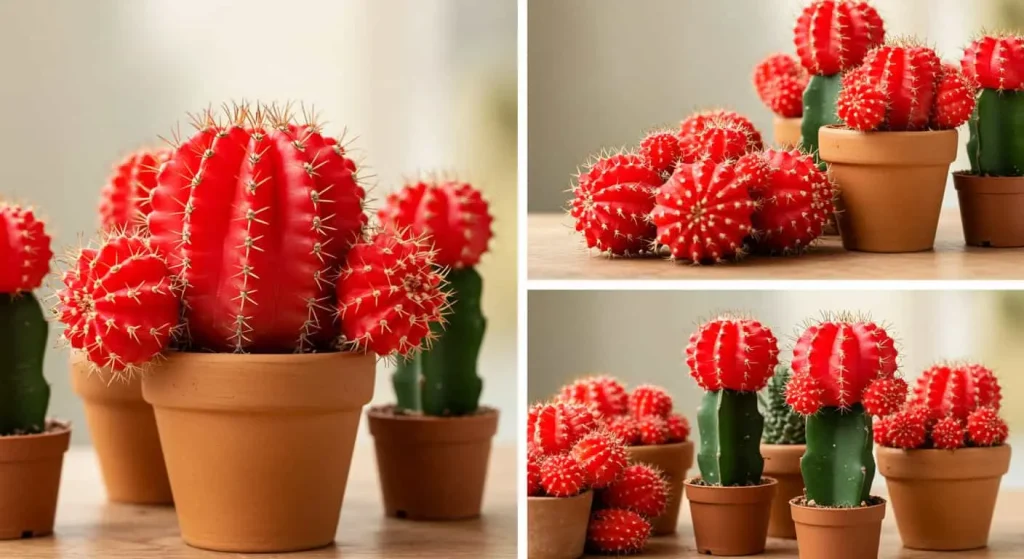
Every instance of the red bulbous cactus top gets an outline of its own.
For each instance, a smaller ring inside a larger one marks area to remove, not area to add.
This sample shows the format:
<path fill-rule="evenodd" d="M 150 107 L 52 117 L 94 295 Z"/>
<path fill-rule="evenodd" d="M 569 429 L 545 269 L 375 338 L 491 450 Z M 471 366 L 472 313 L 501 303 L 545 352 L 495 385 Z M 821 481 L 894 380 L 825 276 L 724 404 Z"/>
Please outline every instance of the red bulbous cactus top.
<path fill-rule="evenodd" d="M 152 189 L 156 186 L 159 169 L 170 157 L 172 153 L 171 149 L 161 148 L 154 149 L 142 148 L 128 155 L 115 165 L 113 171 L 101 191 L 99 210 L 102 231 L 134 231 L 145 228 L 146 219 L 151 211 L 150 196 Z"/>
<path fill-rule="evenodd" d="M 911 400 L 911 404 L 925 408 L 932 419 L 939 419 L 950 415 L 964 422 L 970 413 L 982 407 L 990 407 L 998 411 L 1001 400 L 1001 388 L 993 371 L 979 364 L 967 363 L 945 363 L 934 365 L 923 372 L 917 381 Z"/>
<path fill-rule="evenodd" d="M 796 23 L 794 30 L 794 42 L 797 54 L 804 68 L 812 74 L 827 76 L 835 75 L 860 64 L 869 50 L 883 42 L 885 35 L 884 23 L 877 11 L 866 2 L 847 0 L 817 0 L 804 8 Z"/>
<path fill-rule="evenodd" d="M 602 416 L 612 416 L 626 414 L 628 407 L 629 397 L 623 384 L 613 377 L 604 375 L 579 379 L 561 388 L 559 396 L 561 400 L 591 406 Z"/>
<path fill-rule="evenodd" d="M 1007 35 L 986 36 L 979 38 L 967 46 L 961 61 L 961 67 L 966 75 L 975 81 L 983 89 L 1019 91 L 1024 89 L 1024 36 L 1017 34 L 1005 34 Z"/>
<path fill-rule="evenodd" d="M 785 118 L 796 118 L 802 116 L 803 108 L 803 93 L 809 80 L 809 76 L 796 57 L 783 53 L 777 53 L 768 56 L 755 66 L 753 78 L 755 90 L 763 103 L 778 116 Z"/>
<path fill-rule="evenodd" d="M 729 316 L 722 316 L 702 324 L 690 337 L 685 353 L 686 361 L 691 375 L 705 391 L 716 391 L 724 389 L 743 392 L 755 392 L 764 387 L 773 374 L 778 362 L 778 343 L 770 329 L 753 319 Z"/>
<path fill-rule="evenodd" d="M 408 228 L 413 234 L 428 236 L 437 253 L 435 260 L 437 264 L 457 269 L 475 266 L 486 251 L 492 235 L 491 226 L 493 219 L 488 210 L 488 204 L 479 191 L 468 183 L 452 180 L 419 180 L 406 185 L 397 192 L 388 195 L 384 207 L 379 210 L 378 215 L 383 225 L 403 230 Z"/>
<path fill-rule="evenodd" d="M 747 137 L 747 151 L 758 151 L 763 149 L 763 138 L 750 119 L 734 111 L 725 109 L 715 109 L 705 111 L 695 112 L 680 122 L 680 130 L 677 135 L 684 155 L 693 150 L 692 143 L 709 127 L 713 125 L 730 125 L 743 131 Z"/>
<path fill-rule="evenodd" d="M 151 199 L 152 210 L 147 220 L 154 246 L 164 254 L 172 271 L 181 281 L 189 345 L 198 349 L 266 353 L 306 351 L 329 346 L 338 337 L 333 281 L 350 246 L 358 240 L 368 217 L 363 212 L 364 191 L 356 179 L 356 166 L 336 139 L 322 134 L 315 122 L 297 123 L 288 107 L 242 105 L 226 111 L 223 122 L 209 111 L 195 119 L 196 133 L 181 144 L 159 174 Z"/>
<path fill-rule="evenodd" d="M 53 255 L 50 246 L 51 240 L 45 230 L 43 222 L 36 218 L 32 209 L 0 202 L 0 293 L 11 294 L 33 290 L 40 286 L 44 277 L 50 271 L 50 261 Z"/>

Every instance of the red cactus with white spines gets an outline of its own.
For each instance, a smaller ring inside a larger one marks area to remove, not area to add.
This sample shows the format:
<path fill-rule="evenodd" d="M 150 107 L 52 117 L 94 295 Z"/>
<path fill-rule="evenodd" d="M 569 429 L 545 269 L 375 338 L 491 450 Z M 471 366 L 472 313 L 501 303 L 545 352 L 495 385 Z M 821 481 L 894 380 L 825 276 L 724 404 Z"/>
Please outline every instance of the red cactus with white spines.
<path fill-rule="evenodd" d="M 887 107 L 887 98 L 884 92 L 874 84 L 867 82 L 852 82 L 842 88 L 836 102 L 837 116 L 851 128 L 857 130 L 865 132 L 878 129 L 885 122 Z"/>
<path fill-rule="evenodd" d="M 712 110 L 696 112 L 690 115 L 680 123 L 680 130 L 677 135 L 680 141 L 684 154 L 689 151 L 689 146 L 708 128 L 714 125 L 725 125 L 737 128 L 745 133 L 747 140 L 748 151 L 757 151 L 763 149 L 763 140 L 761 135 L 750 119 L 734 111 L 725 109 L 714 109 Z"/>
<path fill-rule="evenodd" d="M 995 446 L 1003 444 L 1008 436 L 1008 428 L 1005 422 L 999 416 L 997 410 L 991 407 L 982 407 L 971 412 L 967 419 L 967 432 L 970 442 L 976 446 Z"/>
<path fill-rule="evenodd" d="M 541 487 L 547 495 L 554 497 L 571 497 L 579 494 L 587 489 L 586 475 L 583 469 L 571 455 L 561 454 L 546 458 L 540 465 L 539 470 Z"/>
<path fill-rule="evenodd" d="M 639 444 L 645 446 L 661 445 L 669 442 L 670 434 L 667 422 L 664 418 L 653 415 L 649 415 L 636 418 L 636 424 L 639 435 Z"/>
<path fill-rule="evenodd" d="M 625 468 L 618 480 L 607 487 L 600 495 L 600 505 L 607 508 L 630 510 L 648 518 L 654 518 L 663 513 L 667 505 L 668 497 L 667 483 L 659 471 L 650 466 L 642 464 L 634 464 Z"/>
<path fill-rule="evenodd" d="M 1005 34 L 984 36 L 974 41 L 967 47 L 961 60 L 961 66 L 964 73 L 982 88 L 1004 91 L 1017 91 L 1024 90 L 1024 36 L 1017 34 Z"/>
<path fill-rule="evenodd" d="M 0 293 L 9 294 L 31 291 L 40 286 L 43 279 L 50 270 L 50 261 L 53 255 L 50 245 L 51 240 L 45 229 L 43 222 L 37 219 L 32 209 L 0 202 Z"/>
<path fill-rule="evenodd" d="M 656 231 L 648 216 L 654 206 L 654 194 L 663 181 L 660 173 L 648 165 L 638 156 L 627 154 L 618 154 L 596 160 L 579 178 L 574 190 L 569 212 L 575 221 L 575 230 L 584 234 L 587 247 L 618 256 L 629 256 L 648 252 Z"/>
<path fill-rule="evenodd" d="M 629 397 L 624 386 L 618 380 L 606 375 L 578 379 L 570 384 L 563 387 L 560 391 L 560 398 L 565 401 L 569 401 L 581 404 L 593 406 L 601 416 L 612 416 L 626 413 L 628 407 Z"/>
<path fill-rule="evenodd" d="M 1001 389 L 993 371 L 979 364 L 967 363 L 939 363 L 925 370 L 918 379 L 911 400 L 912 404 L 927 409 L 931 418 L 937 419 L 951 415 L 961 421 L 965 421 L 970 413 L 981 407 L 990 407 L 998 410 L 1001 402 Z"/>
<path fill-rule="evenodd" d="M 668 430 L 668 442 L 672 443 L 686 441 L 690 432 L 690 425 L 688 420 L 680 414 L 671 414 L 666 419 L 666 423 Z"/>
<path fill-rule="evenodd" d="M 437 253 L 435 260 L 438 265 L 459 269 L 476 265 L 487 250 L 492 234 L 491 226 L 493 219 L 488 210 L 488 204 L 479 191 L 469 183 L 452 180 L 440 180 L 431 179 L 409 182 L 396 192 L 389 194 L 383 207 L 379 210 L 378 215 L 383 225 L 398 230 L 410 230 L 413 234 L 429 237 Z"/>
<path fill-rule="evenodd" d="M 628 458 L 625 450 L 620 441 L 611 434 L 598 431 L 593 431 L 586 434 L 575 443 L 571 450 L 571 455 L 583 470 L 585 478 L 591 487 L 597 489 L 607 487 L 618 479 L 626 467 Z"/>
<path fill-rule="evenodd" d="M 908 389 L 907 383 L 901 378 L 894 377 L 890 378 L 879 378 L 867 385 L 862 395 L 862 402 L 865 409 L 868 414 L 881 417 L 897 412 L 903 405 L 906 400 Z"/>
<path fill-rule="evenodd" d="M 817 0 L 804 8 L 797 21 L 794 31 L 796 52 L 804 68 L 812 74 L 827 76 L 838 74 L 860 64 L 869 50 L 881 44 L 885 35 L 884 23 L 875 9 L 865 2 L 849 0 Z"/>
<path fill-rule="evenodd" d="M 660 387 L 648 384 L 636 386 L 629 395 L 628 404 L 629 413 L 636 418 L 651 416 L 666 418 L 672 413 L 673 402 L 671 397 L 666 390 Z"/>
<path fill-rule="evenodd" d="M 101 229 L 105 231 L 135 231 L 145 228 L 146 219 L 151 211 L 150 194 L 157 182 L 157 176 L 161 165 L 169 159 L 172 153 L 170 149 L 162 148 L 143 148 L 129 154 L 116 164 L 101 191 L 101 198 L 99 206 Z"/>
<path fill-rule="evenodd" d="M 946 69 L 943 74 L 938 84 L 936 92 L 936 101 L 933 110 L 931 125 L 932 129 L 954 129 L 968 121 L 976 105 L 976 88 L 973 82 L 958 69 Z"/>
<path fill-rule="evenodd" d="M 632 511 L 621 509 L 603 509 L 593 512 L 587 529 L 587 548 L 594 552 L 608 554 L 626 554 L 638 552 L 644 548 L 651 533 L 651 523 L 641 515 Z"/>
<path fill-rule="evenodd" d="M 884 418 L 881 430 L 882 444 L 889 447 L 907 449 L 914 449 L 922 447 L 925 443 L 927 438 L 927 416 L 918 409 L 908 408 Z"/>
<path fill-rule="evenodd" d="M 736 159 L 751 151 L 751 142 L 748 130 L 738 123 L 713 118 L 698 132 L 694 133 L 681 149 L 681 163 L 694 163 L 705 160 L 718 163 Z"/>
<path fill-rule="evenodd" d="M 582 436 L 594 429 L 597 425 L 597 421 L 593 414 L 586 406 L 565 402 L 555 402 L 546 404 L 540 404 L 532 407 L 529 413 L 527 440 L 544 454 L 555 454 L 568 451 Z"/>
<path fill-rule="evenodd" d="M 802 96 L 809 80 L 809 76 L 796 57 L 782 53 L 776 53 L 768 56 L 755 66 L 753 79 L 755 90 L 763 103 L 778 116 L 785 118 L 794 118 L 802 116 L 803 108 Z"/>
<path fill-rule="evenodd" d="M 764 387 L 773 374 L 778 362 L 778 342 L 770 329 L 753 319 L 724 315 L 703 323 L 690 337 L 685 352 L 686 361 L 691 375 L 703 390 L 714 391 L 725 389 L 743 392 L 755 392 Z"/>
<path fill-rule="evenodd" d="M 674 170 L 682 155 L 681 145 L 676 135 L 669 131 L 653 131 L 643 138 L 640 143 L 638 154 L 646 164 L 664 176 L 670 175 Z"/>
<path fill-rule="evenodd" d="M 964 424 L 954 416 L 949 416 L 936 421 L 931 430 L 931 437 L 933 445 L 936 449 L 945 449 L 949 450 L 963 447 L 965 443 L 965 431 Z"/>
<path fill-rule="evenodd" d="M 628 415 L 619 415 L 610 417 L 605 422 L 606 430 L 610 433 L 619 438 L 622 443 L 627 446 L 640 445 L 641 435 L 639 426 L 636 419 Z"/>
<path fill-rule="evenodd" d="M 527 465 L 527 478 L 526 480 L 528 496 L 542 496 L 543 490 L 541 483 L 541 465 L 544 461 L 541 453 L 534 449 L 528 450 Z"/>

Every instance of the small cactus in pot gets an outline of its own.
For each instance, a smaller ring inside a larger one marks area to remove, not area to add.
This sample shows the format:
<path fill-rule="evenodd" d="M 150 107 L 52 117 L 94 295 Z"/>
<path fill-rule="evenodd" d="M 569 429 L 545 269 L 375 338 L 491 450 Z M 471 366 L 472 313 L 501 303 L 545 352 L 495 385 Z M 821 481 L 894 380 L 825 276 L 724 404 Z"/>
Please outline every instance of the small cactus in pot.
<path fill-rule="evenodd" d="M 803 95 L 810 78 L 806 70 L 795 56 L 783 53 L 776 53 L 768 56 L 755 66 L 753 77 L 754 89 L 762 103 L 774 114 L 774 139 L 777 147 L 787 149 L 799 147 L 801 131 L 801 119 L 804 110 Z"/>
<path fill-rule="evenodd" d="M 765 474 L 778 480 L 778 490 L 772 501 L 772 509 L 768 532 L 769 537 L 794 539 L 796 534 L 790 511 L 789 501 L 803 494 L 804 487 L 799 464 L 806 447 L 805 418 L 796 412 L 786 403 L 786 386 L 792 374 L 788 364 L 779 364 L 774 375 L 759 395 L 765 419 L 760 450 L 765 462 Z"/>

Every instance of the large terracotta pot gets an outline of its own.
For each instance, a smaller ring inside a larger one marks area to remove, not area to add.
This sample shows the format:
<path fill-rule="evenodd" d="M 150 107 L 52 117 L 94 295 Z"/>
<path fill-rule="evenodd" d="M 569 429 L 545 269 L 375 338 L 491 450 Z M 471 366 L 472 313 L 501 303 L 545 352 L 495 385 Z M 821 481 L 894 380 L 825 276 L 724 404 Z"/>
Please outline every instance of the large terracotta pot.
<path fill-rule="evenodd" d="M 966 245 L 986 247 L 1024 247 L 1024 177 L 999 177 L 972 175 L 965 173 L 954 173 L 953 177 L 958 196 L 960 212 Z"/>
<path fill-rule="evenodd" d="M 655 467 L 663 473 L 669 490 L 667 505 L 664 513 L 652 520 L 652 536 L 664 535 L 676 533 L 679 513 L 683 495 L 683 487 L 688 471 L 693 464 L 694 446 L 692 441 L 685 441 L 680 443 L 627 447 L 628 459 L 631 464 L 647 464 Z"/>
<path fill-rule="evenodd" d="M 800 466 L 800 460 L 806 449 L 806 444 L 761 444 L 760 450 L 764 461 L 764 474 L 777 480 L 777 490 L 772 502 L 770 523 L 768 529 L 768 537 L 793 539 L 797 536 L 792 518 L 789 501 L 794 498 L 803 495 L 804 487 Z"/>
<path fill-rule="evenodd" d="M 949 166 L 957 154 L 957 130 L 864 133 L 834 126 L 820 128 L 820 157 L 829 164 L 829 175 L 840 189 L 837 204 L 838 224 L 844 247 L 848 250 L 887 253 L 912 252 L 930 250 L 934 245 Z"/>
<path fill-rule="evenodd" d="M 868 559 L 877 558 L 880 544 L 881 523 L 885 515 L 885 500 L 875 497 L 876 504 L 853 508 L 831 508 L 807 506 L 801 502 L 804 497 L 798 497 L 790 501 L 792 517 L 796 527 L 798 551 L 800 559 L 818 559 L 826 557 L 830 559 Z"/>
<path fill-rule="evenodd" d="M 583 555 L 593 499 L 593 491 L 588 491 L 580 495 L 568 498 L 538 497 L 527 497 L 527 535 L 528 559 L 575 559 Z"/>
<path fill-rule="evenodd" d="M 69 424 L 50 421 L 45 433 L 29 435 L 0 436 L 0 540 L 4 540 L 44 536 L 52 533 L 53 529 L 64 455 L 69 447 L 71 431 Z"/>
<path fill-rule="evenodd" d="M 183 539 L 190 545 L 213 550 L 239 552 L 283 552 L 324 547 L 334 541 L 362 408 L 373 396 L 375 356 L 347 353 L 291 354 L 226 354 L 172 353 L 143 379 L 143 398 L 153 405 Z"/>
<path fill-rule="evenodd" d="M 775 145 L 781 149 L 792 149 L 800 146 L 802 118 L 795 118 L 786 118 L 775 116 L 773 122 L 773 136 Z"/>
<path fill-rule="evenodd" d="M 452 520 L 474 518 L 480 515 L 492 439 L 497 430 L 498 410 L 484 409 L 474 415 L 450 418 L 395 414 L 392 408 L 376 408 L 368 411 L 369 428 L 374 441 L 385 511 L 388 516 L 418 520 Z"/>
<path fill-rule="evenodd" d="M 885 477 L 898 528 L 905 547 L 926 550 L 951 551 L 981 548 L 987 546 L 990 528 L 1001 479 L 1009 468 L 1011 450 L 1009 444 L 995 447 L 948 450 L 928 449 L 906 450 L 881 447 L 877 448 L 879 473 Z"/>
<path fill-rule="evenodd" d="M 772 500 L 777 488 L 776 479 L 764 478 L 764 484 L 753 486 L 710 486 L 699 483 L 699 478 L 686 481 L 686 490 L 690 506 L 697 551 L 702 554 L 725 556 L 737 556 L 759 554 L 765 550 Z"/>

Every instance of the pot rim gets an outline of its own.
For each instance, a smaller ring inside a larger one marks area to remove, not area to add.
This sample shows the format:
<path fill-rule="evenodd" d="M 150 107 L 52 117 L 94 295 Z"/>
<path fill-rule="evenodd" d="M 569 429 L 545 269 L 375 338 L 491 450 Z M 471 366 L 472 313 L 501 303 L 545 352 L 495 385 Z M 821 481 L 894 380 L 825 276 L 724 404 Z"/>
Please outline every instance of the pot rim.
<path fill-rule="evenodd" d="M 829 125 L 819 128 L 819 153 L 821 158 L 828 163 L 879 166 L 949 166 L 956 158 L 958 134 L 956 130 L 888 131 L 863 132 L 837 125 Z M 852 142 L 859 142 L 872 146 L 859 151 L 869 152 L 867 156 L 840 149 L 833 149 L 832 143 L 848 144 Z M 908 150 L 907 145 L 911 140 L 914 150 Z"/>
<path fill-rule="evenodd" d="M 71 421 L 47 418 L 46 423 L 47 429 L 40 433 L 0 436 L 0 463 L 13 463 L 37 461 L 41 459 L 50 458 L 61 456 L 69 449 L 72 426 Z"/>
<path fill-rule="evenodd" d="M 693 503 L 703 503 L 719 505 L 743 505 L 770 502 L 777 490 L 778 481 L 774 478 L 762 475 L 762 480 L 767 482 L 756 485 L 742 486 L 734 486 L 706 485 L 693 483 L 702 478 L 698 476 L 684 480 L 687 498 Z"/>
<path fill-rule="evenodd" d="M 625 447 L 627 451 L 636 449 L 637 450 L 649 450 L 668 449 L 682 447 L 693 446 L 693 441 L 688 439 L 683 441 L 671 443 L 667 443 L 655 445 L 629 445 Z"/>
<path fill-rule="evenodd" d="M 387 413 L 381 413 L 381 406 L 366 410 L 370 434 L 375 438 L 375 444 L 398 445 L 404 446 L 477 444 L 484 443 L 488 444 L 497 431 L 499 410 L 488 407 L 478 408 L 484 412 L 471 415 L 450 417 L 418 416 L 398 416 Z"/>
<path fill-rule="evenodd" d="M 500 410 L 494 407 L 482 405 L 478 407 L 475 413 L 458 416 L 433 416 L 422 414 L 400 414 L 388 413 L 397 406 L 392 404 L 368 407 L 366 411 L 366 416 L 382 421 L 406 422 L 415 423 L 445 423 L 479 421 L 483 421 L 500 414 Z"/>
<path fill-rule="evenodd" d="M 760 448 L 762 456 L 765 460 L 764 469 L 764 473 L 768 475 L 800 475 L 800 460 L 806 451 L 806 443 L 798 444 L 777 444 L 761 443 Z"/>
<path fill-rule="evenodd" d="M 799 524 L 819 526 L 845 526 L 874 523 L 881 523 L 885 516 L 888 501 L 884 498 L 872 495 L 871 497 L 878 500 L 876 504 L 856 507 L 821 507 L 804 505 L 797 503 L 805 496 L 799 496 L 789 500 L 792 517 L 795 523 Z"/>
<path fill-rule="evenodd" d="M 972 447 L 948 450 L 944 449 L 912 449 L 908 450 L 881 446 L 877 447 L 878 455 L 878 472 L 887 479 L 928 480 L 962 480 L 1000 477 L 1008 473 L 1012 450 L 1008 443 L 991 447 Z"/>
<path fill-rule="evenodd" d="M 998 176 L 974 174 L 969 171 L 957 171 L 952 173 L 954 180 L 954 186 L 957 191 L 969 195 L 991 194 L 996 195 L 1024 195 L 1024 176 Z"/>
<path fill-rule="evenodd" d="M 588 489 L 576 495 L 569 497 L 534 496 L 527 496 L 527 501 L 534 503 L 546 503 L 565 502 L 587 498 L 588 495 L 593 495 L 593 490 L 588 488 Z"/>

